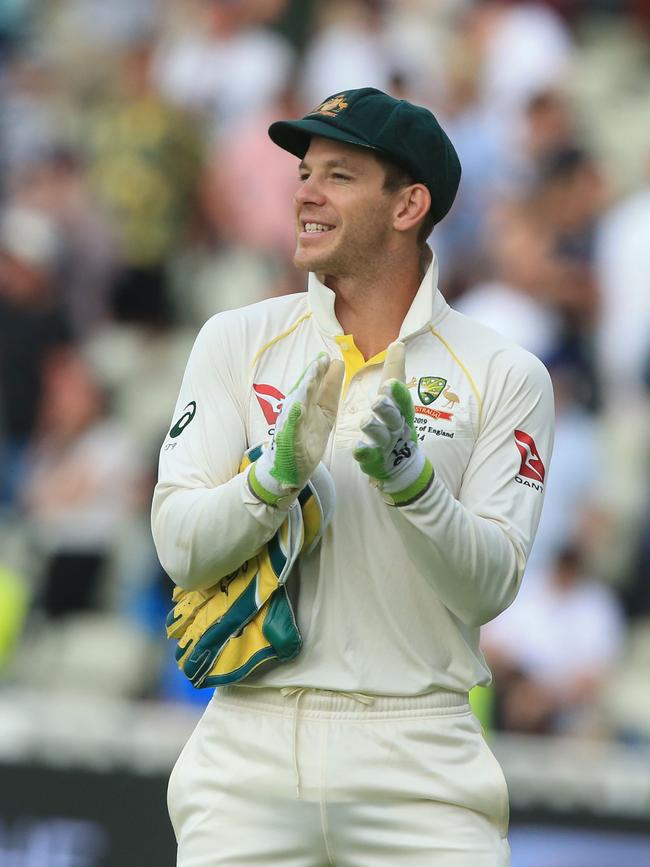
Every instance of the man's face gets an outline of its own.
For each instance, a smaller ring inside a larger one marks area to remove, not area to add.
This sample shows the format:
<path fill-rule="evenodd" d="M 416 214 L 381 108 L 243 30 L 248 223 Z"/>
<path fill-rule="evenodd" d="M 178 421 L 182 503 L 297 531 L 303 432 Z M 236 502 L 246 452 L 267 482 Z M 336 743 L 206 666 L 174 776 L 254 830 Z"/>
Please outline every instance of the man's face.
<path fill-rule="evenodd" d="M 392 229 L 395 195 L 383 191 L 385 170 L 371 153 L 367 153 L 361 148 L 314 136 L 299 168 L 300 185 L 295 196 L 297 242 L 294 260 L 296 267 L 333 277 L 353 277 L 368 271 L 369 265 L 386 246 Z"/>

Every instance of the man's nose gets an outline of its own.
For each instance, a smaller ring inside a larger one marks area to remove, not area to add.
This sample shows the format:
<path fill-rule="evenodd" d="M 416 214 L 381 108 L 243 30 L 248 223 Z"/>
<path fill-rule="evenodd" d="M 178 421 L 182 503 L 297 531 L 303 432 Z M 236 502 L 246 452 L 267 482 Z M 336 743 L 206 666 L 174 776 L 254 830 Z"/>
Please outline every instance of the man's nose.
<path fill-rule="evenodd" d="M 308 203 L 321 204 L 325 203 L 325 197 L 319 184 L 312 176 L 300 181 L 300 184 L 295 194 L 295 200 L 298 205 L 303 205 Z"/>

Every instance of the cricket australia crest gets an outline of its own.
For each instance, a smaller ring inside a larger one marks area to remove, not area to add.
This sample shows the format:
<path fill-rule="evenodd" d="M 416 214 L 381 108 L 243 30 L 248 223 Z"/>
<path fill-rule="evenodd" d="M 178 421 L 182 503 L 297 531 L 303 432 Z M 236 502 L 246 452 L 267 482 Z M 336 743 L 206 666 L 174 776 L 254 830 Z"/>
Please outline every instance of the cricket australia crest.
<path fill-rule="evenodd" d="M 345 94 L 341 94 L 331 98 L 322 103 L 310 112 L 309 115 L 320 114 L 330 117 L 334 117 L 342 111 L 347 109 L 348 105 Z"/>
<path fill-rule="evenodd" d="M 442 392 L 448 382 L 445 378 L 430 376 L 420 377 L 418 384 L 418 396 L 421 402 L 424 406 L 428 406 L 436 400 Z"/>

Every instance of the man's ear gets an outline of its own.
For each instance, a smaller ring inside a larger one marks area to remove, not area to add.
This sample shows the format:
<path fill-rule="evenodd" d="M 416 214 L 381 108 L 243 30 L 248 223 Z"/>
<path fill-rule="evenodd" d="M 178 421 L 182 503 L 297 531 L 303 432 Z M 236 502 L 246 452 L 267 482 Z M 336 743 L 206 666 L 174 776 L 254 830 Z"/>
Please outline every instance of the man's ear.
<path fill-rule="evenodd" d="M 398 231 L 408 231 L 418 225 L 430 208 L 431 202 L 431 194 L 425 185 L 417 183 L 404 188 L 399 194 L 395 205 L 393 227 Z"/>

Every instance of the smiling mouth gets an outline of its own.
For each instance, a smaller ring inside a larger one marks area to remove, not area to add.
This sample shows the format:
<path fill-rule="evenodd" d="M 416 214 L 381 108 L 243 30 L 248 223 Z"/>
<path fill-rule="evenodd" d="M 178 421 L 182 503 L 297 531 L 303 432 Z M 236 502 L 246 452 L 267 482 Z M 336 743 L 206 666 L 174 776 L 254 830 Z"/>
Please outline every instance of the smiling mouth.
<path fill-rule="evenodd" d="M 304 222 L 303 225 L 303 232 L 309 234 L 314 234 L 325 233 L 333 230 L 335 227 L 328 224 L 323 224 L 316 222 Z"/>

